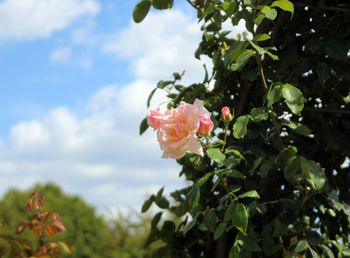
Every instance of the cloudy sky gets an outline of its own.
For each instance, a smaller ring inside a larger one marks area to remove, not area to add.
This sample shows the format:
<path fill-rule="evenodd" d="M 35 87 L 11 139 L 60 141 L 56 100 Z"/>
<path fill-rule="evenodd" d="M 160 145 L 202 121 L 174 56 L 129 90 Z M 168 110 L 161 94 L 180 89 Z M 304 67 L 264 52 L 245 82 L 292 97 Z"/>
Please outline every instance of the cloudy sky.
<path fill-rule="evenodd" d="M 142 24 L 133 24 L 131 17 L 136 0 L 1 0 L 0 5 L 0 130 L 0 195 L 11 187 L 25 189 L 37 182 L 53 181 L 61 185 L 65 192 L 82 196 L 102 212 L 113 210 L 126 210 L 131 207 L 138 209 L 146 196 L 165 185 L 167 192 L 184 184 L 184 179 L 178 177 L 179 168 L 174 160 L 163 160 L 154 132 L 150 130 L 143 136 L 138 135 L 139 123 L 147 112 L 146 103 L 147 95 L 159 79 L 170 79 L 173 72 L 187 71 L 184 83 L 201 81 L 203 77 L 202 63 L 194 58 L 193 54 L 200 39 L 199 26 L 196 22 L 194 11 L 182 1 L 178 1 L 172 11 L 152 12 Z M 163 96 L 157 96 L 153 106 L 157 106 Z"/>

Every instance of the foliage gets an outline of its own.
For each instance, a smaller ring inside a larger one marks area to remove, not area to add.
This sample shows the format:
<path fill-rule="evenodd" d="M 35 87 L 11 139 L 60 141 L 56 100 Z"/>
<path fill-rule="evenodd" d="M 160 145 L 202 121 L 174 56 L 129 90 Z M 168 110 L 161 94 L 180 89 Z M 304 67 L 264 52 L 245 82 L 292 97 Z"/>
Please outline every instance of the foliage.
<path fill-rule="evenodd" d="M 65 240 L 72 245 L 72 249 L 71 254 L 61 257 L 117 257 L 116 244 L 115 238 L 103 219 L 96 215 L 95 209 L 86 204 L 83 200 L 78 197 L 73 197 L 65 195 L 58 186 L 50 183 L 45 185 L 37 185 L 33 187 L 40 193 L 44 193 L 46 200 L 46 205 L 49 210 L 55 210 L 59 212 L 67 231 L 62 233 L 60 238 Z M 14 189 L 7 192 L 0 203 L 0 216 L 6 225 L 3 229 L 4 233 L 12 234 L 18 223 L 25 220 L 25 214 L 26 200 L 30 194 L 31 190 L 22 192 Z M 23 232 L 23 238 L 29 239 L 32 245 L 39 245 L 38 240 L 32 236 L 30 232 Z"/>
<path fill-rule="evenodd" d="M 170 199 L 163 196 L 162 190 L 148 199 L 142 208 L 144 212 L 154 203 L 160 208 L 171 212 L 183 220 L 178 226 L 170 219 L 162 221 L 163 212 L 156 213 L 151 223 L 151 231 L 146 246 L 161 239 L 165 244 L 154 252 L 153 257 L 350 257 L 350 214 L 349 167 L 345 161 L 350 155 L 350 72 L 350 31 L 349 4 L 344 0 L 305 1 L 273 0 L 188 0 L 198 14 L 198 19 L 202 24 L 202 39 L 195 54 L 196 59 L 206 55 L 211 59 L 213 68 L 211 72 L 205 69 L 204 81 L 186 86 L 179 84 L 182 75 L 175 73 L 174 80 L 160 81 L 148 100 L 148 106 L 155 91 L 161 89 L 168 91 L 169 108 L 178 106 L 181 100 L 191 104 L 197 98 L 203 100 L 217 127 L 204 157 L 189 153 L 177 160 L 181 168 L 180 175 L 192 182 L 191 186 L 173 192 Z M 134 20 L 139 23 L 145 18 L 151 6 L 157 9 L 158 1 L 142 0 L 134 10 Z M 236 25 L 243 19 L 248 32 L 233 38 L 227 29 L 227 24 Z M 235 110 L 234 118 L 227 128 L 221 119 L 219 110 L 225 106 Z M 145 119 L 140 128 L 141 133 L 148 129 Z M 171 8 L 170 1 L 164 0 L 162 6 Z"/>
<path fill-rule="evenodd" d="M 68 253 L 70 253 L 71 247 L 66 241 L 51 239 L 59 233 L 65 231 L 65 227 L 62 222 L 59 213 L 55 211 L 45 211 L 45 197 L 41 194 L 35 191 L 33 191 L 30 195 L 27 205 L 28 212 L 32 213 L 26 221 L 17 225 L 16 230 L 16 234 L 20 234 L 26 230 L 30 231 L 32 235 L 37 241 L 37 245 L 34 245 L 27 239 L 16 237 L 11 234 L 1 233 L 0 236 L 1 243 L 0 250 L 0 257 L 11 257 L 52 258 L 57 258 L 61 257 L 61 251 Z"/>

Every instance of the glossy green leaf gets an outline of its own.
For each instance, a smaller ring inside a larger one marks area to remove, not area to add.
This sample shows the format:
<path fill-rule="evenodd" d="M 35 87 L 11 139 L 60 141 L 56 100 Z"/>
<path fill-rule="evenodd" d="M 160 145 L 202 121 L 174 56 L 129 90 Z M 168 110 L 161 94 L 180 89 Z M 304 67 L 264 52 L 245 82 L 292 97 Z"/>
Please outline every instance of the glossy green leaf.
<path fill-rule="evenodd" d="M 283 124 L 287 126 L 294 132 L 301 135 L 305 136 L 309 136 L 311 133 L 311 131 L 307 126 L 297 122 L 291 121 L 284 121 Z"/>
<path fill-rule="evenodd" d="M 231 65 L 230 67 L 232 71 L 236 71 L 241 69 L 248 61 L 254 54 L 255 56 L 255 51 L 247 49 L 246 49 L 242 51 L 236 60 L 236 62 L 232 64 Z"/>
<path fill-rule="evenodd" d="M 235 204 L 234 205 L 232 211 L 231 218 L 233 226 L 234 226 L 240 231 L 244 234 L 246 234 L 246 232 L 248 224 L 248 219 L 249 215 L 247 210 L 245 206 L 243 204 L 239 203 Z"/>
<path fill-rule="evenodd" d="M 318 190 L 320 190 L 324 185 L 326 181 L 325 173 L 324 172 L 322 168 L 319 164 L 312 160 L 308 160 L 302 157 L 301 156 L 300 162 L 301 160 L 301 167 L 303 174 L 304 177 L 313 189 Z"/>
<path fill-rule="evenodd" d="M 266 108 L 253 108 L 250 113 L 251 119 L 254 122 L 259 122 L 265 120 L 269 119 L 268 118 L 268 114 L 265 109 Z"/>
<path fill-rule="evenodd" d="M 237 2 L 233 1 L 224 1 L 223 4 L 223 9 L 226 14 L 226 15 L 230 17 L 231 16 L 238 10 L 238 6 Z"/>
<path fill-rule="evenodd" d="M 300 114 L 304 106 L 304 100 L 302 92 L 297 88 L 292 85 L 287 83 L 288 84 L 284 84 L 282 88 L 282 94 L 290 110 L 295 114 Z"/>
<path fill-rule="evenodd" d="M 238 196 L 238 198 L 251 198 L 260 199 L 260 196 L 256 190 L 253 190 L 246 192 Z"/>
<path fill-rule="evenodd" d="M 197 183 L 199 184 L 197 185 L 201 185 L 200 186 L 207 182 L 209 178 L 210 178 L 215 174 L 212 172 L 208 172 L 210 173 L 207 173 L 202 177 L 199 179 Z"/>
<path fill-rule="evenodd" d="M 296 177 L 300 172 L 301 171 L 300 166 L 300 159 L 298 156 L 294 156 L 289 159 L 287 164 L 284 169 L 284 176 L 288 182 L 293 183 L 297 182 L 296 181 Z"/>
<path fill-rule="evenodd" d="M 225 159 L 225 155 L 223 154 L 219 148 L 209 148 L 206 152 L 209 158 L 218 163 L 222 163 Z"/>
<path fill-rule="evenodd" d="M 271 36 L 267 34 L 260 34 L 256 35 L 253 39 L 253 41 L 257 41 L 257 42 L 261 41 L 265 41 L 271 39 Z"/>
<path fill-rule="evenodd" d="M 191 189 L 188 195 L 188 199 L 190 207 L 194 209 L 195 208 L 198 206 L 200 198 L 200 188 L 198 184 L 194 184 Z"/>
<path fill-rule="evenodd" d="M 294 7 L 293 3 L 288 0 L 276 0 L 278 1 L 274 1 L 271 5 L 273 7 L 278 7 L 285 11 L 290 12 L 293 16 L 294 11 Z"/>
<path fill-rule="evenodd" d="M 307 249 L 309 245 L 307 241 L 305 240 L 300 240 L 296 245 L 294 248 L 294 252 L 299 253 Z"/>
<path fill-rule="evenodd" d="M 271 20 L 275 20 L 275 19 L 277 16 L 277 11 L 273 8 L 268 7 L 270 6 L 264 6 L 261 11 L 265 16 L 267 19 Z"/>
<path fill-rule="evenodd" d="M 138 3 L 135 7 L 133 11 L 133 18 L 134 22 L 138 23 L 142 22 L 147 15 L 150 9 L 151 5 L 151 1 L 147 0 L 142 0 L 142 1 Z"/>
<path fill-rule="evenodd" d="M 269 91 L 267 95 L 267 102 L 269 107 L 271 107 L 275 102 L 279 101 L 282 97 L 282 85 L 278 84 L 279 85 L 273 85 L 271 89 Z"/>
<path fill-rule="evenodd" d="M 242 138 L 246 135 L 247 131 L 247 126 L 250 119 L 249 116 L 246 115 L 238 117 L 233 126 L 233 136 L 238 139 L 241 138 Z"/>
<path fill-rule="evenodd" d="M 263 48 L 254 43 L 253 41 L 249 40 L 248 41 L 253 48 L 257 51 L 259 55 L 264 55 L 266 52 L 267 51 Z"/>

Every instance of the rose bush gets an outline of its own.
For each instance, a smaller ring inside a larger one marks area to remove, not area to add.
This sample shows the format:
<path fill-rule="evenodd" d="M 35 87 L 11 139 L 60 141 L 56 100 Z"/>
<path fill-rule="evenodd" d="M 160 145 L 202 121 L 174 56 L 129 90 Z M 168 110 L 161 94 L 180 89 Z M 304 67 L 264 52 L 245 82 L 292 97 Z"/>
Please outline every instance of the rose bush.
<path fill-rule="evenodd" d="M 181 168 L 180 175 L 188 181 L 188 186 L 164 196 L 163 189 L 146 200 L 141 210 L 145 213 L 153 203 L 175 215 L 180 221 L 162 215 L 162 210 L 154 216 L 147 245 L 151 245 L 155 242 L 164 244 L 151 257 L 236 258 L 270 257 L 275 258 L 313 257 L 350 257 L 350 143 L 350 62 L 349 3 L 344 0 L 313 1 L 265 0 L 188 0 L 189 4 L 195 8 L 202 32 L 202 38 L 194 57 L 200 59 L 203 55 L 212 61 L 212 71 L 204 67 L 203 81 L 184 86 L 178 82 L 183 75 L 175 73 L 174 80 L 160 81 L 148 98 L 148 106 L 155 90 L 165 90 L 169 99 L 168 108 L 172 111 L 185 103 L 192 103 L 196 98 L 203 100 L 207 108 L 212 111 L 211 119 L 216 128 L 212 133 L 211 141 L 199 144 L 198 125 L 181 135 L 180 130 L 165 135 L 176 135 L 173 146 L 187 146 L 177 155 L 168 155 L 176 159 Z M 134 21 L 139 22 L 144 19 L 151 7 L 158 9 L 171 8 L 173 0 L 143 0 L 134 8 Z M 189 135 L 196 147 L 194 152 L 179 139 L 185 139 Z M 247 32 L 234 36 L 234 26 L 244 24 Z M 140 128 L 141 133 L 148 127 L 144 119 Z M 179 120 L 173 118 L 171 125 L 175 128 Z"/>

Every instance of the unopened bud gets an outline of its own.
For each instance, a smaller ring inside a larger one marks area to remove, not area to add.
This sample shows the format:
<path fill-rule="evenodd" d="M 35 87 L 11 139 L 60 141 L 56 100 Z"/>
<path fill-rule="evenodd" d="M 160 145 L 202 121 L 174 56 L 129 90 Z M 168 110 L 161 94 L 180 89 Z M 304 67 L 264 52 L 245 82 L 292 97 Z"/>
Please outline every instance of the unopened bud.
<path fill-rule="evenodd" d="M 201 135 L 206 136 L 210 134 L 214 127 L 214 125 L 210 118 L 211 117 L 200 116 L 199 119 L 199 124 L 198 133 Z"/>
<path fill-rule="evenodd" d="M 233 115 L 232 115 L 229 107 L 225 106 L 221 109 L 222 118 L 225 123 L 228 123 L 232 121 L 233 119 Z"/>

